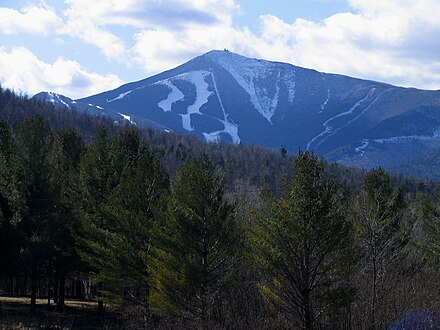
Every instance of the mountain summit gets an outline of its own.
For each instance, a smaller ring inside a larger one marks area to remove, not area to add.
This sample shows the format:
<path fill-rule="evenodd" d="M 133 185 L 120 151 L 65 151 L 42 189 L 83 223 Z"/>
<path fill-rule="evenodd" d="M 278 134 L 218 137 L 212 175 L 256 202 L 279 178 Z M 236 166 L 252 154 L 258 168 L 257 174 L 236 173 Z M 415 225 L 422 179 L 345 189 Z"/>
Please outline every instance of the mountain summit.
<path fill-rule="evenodd" d="M 140 81 L 123 85 L 116 89 L 74 101 L 53 93 L 42 93 L 37 96 L 60 106 L 98 114 L 104 114 L 142 126 L 151 126 L 168 131 L 193 134 L 209 142 L 249 143 L 278 148 L 283 145 L 289 150 L 310 149 L 330 160 L 368 168 L 376 166 L 394 167 L 399 166 L 404 162 L 440 147 L 440 91 L 428 91 L 398 87 L 383 83 L 353 78 L 341 75 L 323 73 L 284 63 L 249 58 L 226 51 L 211 51 L 173 69 Z"/>

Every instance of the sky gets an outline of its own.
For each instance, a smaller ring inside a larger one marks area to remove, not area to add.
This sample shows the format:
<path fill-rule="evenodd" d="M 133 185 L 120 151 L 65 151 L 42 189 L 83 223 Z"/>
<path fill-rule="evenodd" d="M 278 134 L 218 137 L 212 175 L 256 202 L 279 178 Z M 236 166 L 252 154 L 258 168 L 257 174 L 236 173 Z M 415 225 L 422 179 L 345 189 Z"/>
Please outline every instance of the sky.
<path fill-rule="evenodd" d="M 92 0 L 0 0 L 0 85 L 31 96 L 41 91 L 53 91 L 76 99 L 115 88 L 125 83 L 140 80 L 176 66 L 213 49 L 226 49 L 246 56 L 284 62 L 325 72 L 342 74 L 404 86 L 440 90 L 440 0 Z"/>

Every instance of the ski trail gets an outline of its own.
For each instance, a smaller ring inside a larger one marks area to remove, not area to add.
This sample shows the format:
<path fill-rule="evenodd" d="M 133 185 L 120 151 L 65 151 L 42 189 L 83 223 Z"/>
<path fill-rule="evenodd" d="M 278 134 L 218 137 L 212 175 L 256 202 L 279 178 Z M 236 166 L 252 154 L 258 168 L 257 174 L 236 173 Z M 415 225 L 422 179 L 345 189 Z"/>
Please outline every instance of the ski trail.
<path fill-rule="evenodd" d="M 107 98 L 106 102 L 108 103 L 113 102 L 120 99 L 124 98 L 124 97 L 132 92 L 132 90 L 129 91 L 124 93 L 122 93 L 118 96 L 116 98 L 109 100 Z"/>
<path fill-rule="evenodd" d="M 365 153 L 365 150 L 371 142 L 372 143 L 382 144 L 391 143 L 398 143 L 402 141 L 411 140 L 424 141 L 428 141 L 440 140 L 440 128 L 431 135 L 419 135 L 395 136 L 387 138 L 375 139 L 363 139 L 360 146 L 356 147 L 355 151 L 361 154 L 358 156 L 362 157 Z"/>
<path fill-rule="evenodd" d="M 361 158 L 364 155 L 366 147 L 367 148 L 369 144 L 370 143 L 368 139 L 363 139 L 360 146 L 355 148 L 355 150 L 357 153 L 361 153 Z"/>
<path fill-rule="evenodd" d="M 373 101 L 356 116 L 341 127 L 337 128 L 333 131 L 316 145 L 316 148 L 330 137 L 337 133 L 339 130 L 343 129 L 355 121 L 369 110 L 371 109 L 382 95 L 387 92 L 393 89 L 394 88 L 390 88 L 388 89 L 383 91 L 378 94 Z"/>
<path fill-rule="evenodd" d="M 212 70 L 211 74 L 215 91 L 220 105 L 222 110 L 224 120 L 220 120 L 223 124 L 225 128 L 222 130 L 210 133 L 203 133 L 207 142 L 217 142 L 219 139 L 219 135 L 224 132 L 230 135 L 232 139 L 234 144 L 240 144 L 240 139 L 238 135 L 238 126 L 229 120 L 224 107 L 217 85 L 214 73 Z"/>
<path fill-rule="evenodd" d="M 321 111 L 320 109 L 319 113 L 322 113 L 324 110 L 330 99 L 331 94 L 330 89 L 328 89 L 327 94 L 327 98 L 321 106 L 320 105 Z"/>
<path fill-rule="evenodd" d="M 168 112 L 172 110 L 172 105 L 176 102 L 184 99 L 184 94 L 170 81 L 166 80 L 160 83 L 161 84 L 165 86 L 166 86 L 171 90 L 166 99 L 165 99 L 158 103 L 159 108 L 161 108 L 164 112 Z"/>
<path fill-rule="evenodd" d="M 348 110 L 344 112 L 338 114 L 325 121 L 323 124 L 324 128 L 324 131 L 314 137 L 307 143 L 306 150 L 309 150 L 312 144 L 317 140 L 327 134 L 331 134 L 333 130 L 333 126 L 329 125 L 330 122 L 338 118 L 352 114 L 358 107 L 370 97 L 375 90 L 374 86 L 368 92 L 366 96 L 360 100 Z"/>
<path fill-rule="evenodd" d="M 191 114 L 198 114 L 203 115 L 200 111 L 201 107 L 208 102 L 208 98 L 213 94 L 208 89 L 209 85 L 204 79 L 210 72 L 202 71 L 194 71 L 182 76 L 187 80 L 194 84 L 196 88 L 196 99 L 194 103 L 187 108 L 187 114 L 180 114 L 182 121 L 182 125 L 185 130 L 189 131 L 193 131 L 194 129 L 191 122 Z"/>

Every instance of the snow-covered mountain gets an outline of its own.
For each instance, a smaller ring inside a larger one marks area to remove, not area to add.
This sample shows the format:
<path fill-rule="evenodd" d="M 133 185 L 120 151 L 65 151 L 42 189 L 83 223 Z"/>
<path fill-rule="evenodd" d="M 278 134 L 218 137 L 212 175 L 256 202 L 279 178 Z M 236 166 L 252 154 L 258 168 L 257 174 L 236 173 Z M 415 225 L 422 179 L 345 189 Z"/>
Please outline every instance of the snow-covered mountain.
<path fill-rule="evenodd" d="M 296 152 L 299 148 L 313 150 L 330 160 L 368 168 L 376 166 L 394 167 L 404 162 L 440 147 L 440 91 L 428 91 L 398 87 L 378 82 L 362 80 L 340 75 L 328 74 L 283 63 L 247 58 L 228 51 L 211 51 L 173 69 L 143 80 L 124 85 L 116 89 L 75 101 L 53 93 L 42 93 L 37 96 L 62 107 L 73 108 L 95 114 L 103 114 L 143 126 L 152 126 L 168 131 L 193 134 L 209 142 L 220 142 L 256 144 L 278 148 L 283 145 L 289 150 Z"/>

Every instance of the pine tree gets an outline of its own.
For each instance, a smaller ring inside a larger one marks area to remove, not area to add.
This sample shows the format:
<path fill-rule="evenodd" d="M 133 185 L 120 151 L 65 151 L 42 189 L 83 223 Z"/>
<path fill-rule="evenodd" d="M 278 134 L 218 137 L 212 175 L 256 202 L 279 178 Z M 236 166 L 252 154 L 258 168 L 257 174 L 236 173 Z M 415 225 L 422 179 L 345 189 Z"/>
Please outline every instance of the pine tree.
<path fill-rule="evenodd" d="M 49 156 L 52 145 L 53 136 L 48 124 L 41 116 L 37 115 L 24 121 L 19 128 L 17 134 L 17 143 L 20 154 L 21 165 L 23 169 L 23 178 L 25 206 L 22 219 L 18 225 L 18 229 L 23 238 L 23 245 L 21 249 L 23 261 L 23 266 L 31 277 L 31 297 L 30 312 L 34 314 L 36 305 L 37 282 L 41 274 L 46 270 L 50 257 L 50 235 L 49 230 L 51 222 L 53 218 L 54 207 L 53 203 L 54 199 L 53 188 L 50 178 L 50 169 Z"/>
<path fill-rule="evenodd" d="M 214 319 L 214 309 L 221 301 L 221 293 L 228 285 L 234 271 L 239 240 L 234 215 L 234 206 L 225 202 L 225 188 L 222 176 L 217 172 L 209 159 L 205 157 L 181 168 L 173 181 L 171 197 L 168 203 L 168 210 L 163 216 L 163 221 L 156 228 L 153 242 L 155 257 L 152 261 L 152 291 L 150 295 L 150 301 L 152 306 L 156 311 L 189 318 L 198 318 L 206 321 Z"/>
<path fill-rule="evenodd" d="M 81 268 L 79 258 L 75 248 L 75 242 L 74 233 L 77 232 L 80 225 L 77 201 L 79 200 L 79 172 L 80 158 L 83 146 L 82 141 L 77 132 L 70 129 L 66 129 L 56 134 L 55 134 L 52 148 L 50 154 L 51 175 L 50 179 L 54 190 L 53 198 L 54 216 L 50 228 L 50 233 L 52 262 L 51 266 L 55 271 L 55 278 L 56 278 L 54 290 L 57 295 L 57 308 L 60 313 L 64 310 L 64 302 L 65 280 L 68 275 L 75 270 Z M 51 273 L 49 272 L 48 277 L 50 282 Z"/>
<path fill-rule="evenodd" d="M 260 291 L 267 299 L 290 314 L 292 320 L 305 329 L 313 329 L 317 322 L 318 311 L 327 310 L 329 305 L 336 302 L 347 303 L 350 299 L 349 291 L 342 286 L 343 270 L 350 241 L 350 227 L 342 211 L 337 189 L 333 179 L 328 176 L 323 165 L 314 154 L 307 152 L 300 152 L 295 162 L 295 173 L 292 181 L 285 183 L 284 191 L 280 197 L 265 196 L 265 210 L 259 212 L 255 211 L 248 230 L 248 239 L 255 264 L 261 275 Z"/>
<path fill-rule="evenodd" d="M 431 203 L 425 199 L 422 201 L 423 225 L 423 229 L 426 234 L 426 240 L 419 242 L 418 246 L 427 257 L 429 259 L 437 263 L 440 258 L 440 193 L 438 190 L 435 202 Z"/>
<path fill-rule="evenodd" d="M 157 158 L 152 155 L 145 144 L 141 143 L 139 135 L 137 130 L 127 130 L 118 134 L 106 148 L 98 148 L 95 144 L 89 152 L 96 152 L 96 150 L 108 150 L 105 160 L 106 164 L 100 164 L 99 167 L 107 170 L 106 174 L 101 173 L 100 181 L 105 181 L 103 192 L 100 198 L 99 207 L 94 210 L 90 209 L 86 214 L 86 220 L 83 224 L 85 248 L 82 253 L 82 258 L 91 265 L 95 273 L 94 279 L 106 285 L 105 289 L 100 289 L 104 300 L 120 307 L 141 307 L 144 315 L 148 314 L 148 308 L 147 299 L 149 287 L 148 280 L 148 254 L 151 247 L 150 233 L 153 222 L 153 210 L 159 201 L 167 186 L 167 178 Z M 85 164 L 86 168 L 90 166 Z"/>
<path fill-rule="evenodd" d="M 109 144 L 108 129 L 102 126 L 98 131 L 92 142 L 85 151 L 80 163 L 80 192 L 81 196 L 80 211 L 81 228 L 76 234 L 76 238 L 79 252 L 82 260 L 90 266 L 89 271 L 94 273 L 98 272 L 99 267 L 96 266 L 93 258 L 95 245 L 105 238 L 105 228 L 107 224 L 107 216 L 105 211 L 105 207 L 110 189 L 109 184 L 110 179 L 109 159 L 108 155 L 109 151 Z M 98 284 L 98 313 L 102 314 L 104 311 L 104 307 L 101 293 L 104 288 L 104 284 L 101 280 Z"/>
<path fill-rule="evenodd" d="M 21 170 L 17 147 L 10 128 L 4 121 L 0 119 L 0 274 L 12 273 L 17 270 L 18 264 L 17 256 L 19 255 L 20 247 L 20 235 L 18 235 L 17 225 L 21 220 L 24 204 L 24 198 L 21 184 L 19 183 Z"/>

